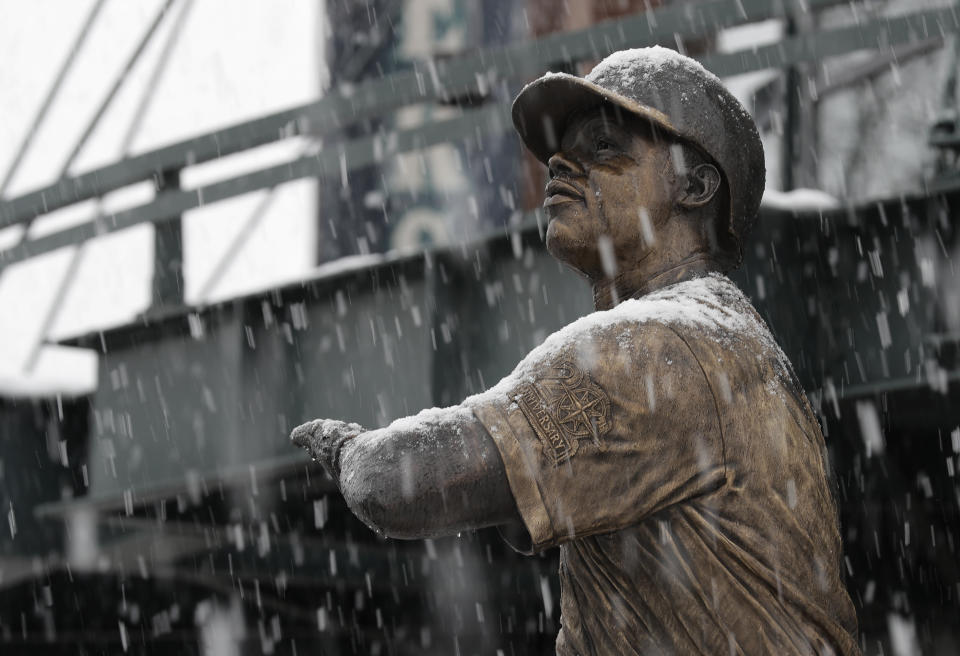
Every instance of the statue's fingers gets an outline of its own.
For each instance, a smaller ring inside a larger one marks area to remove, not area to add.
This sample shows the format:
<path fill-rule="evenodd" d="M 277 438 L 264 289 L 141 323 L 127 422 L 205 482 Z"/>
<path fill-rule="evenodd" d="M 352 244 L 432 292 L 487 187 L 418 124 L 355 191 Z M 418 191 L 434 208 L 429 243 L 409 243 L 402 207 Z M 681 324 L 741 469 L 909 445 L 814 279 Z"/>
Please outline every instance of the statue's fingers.
<path fill-rule="evenodd" d="M 313 444 L 318 432 L 323 424 L 322 420 L 313 420 L 296 427 L 291 433 L 290 438 L 293 443 L 301 447 L 308 449 L 312 449 Z"/>

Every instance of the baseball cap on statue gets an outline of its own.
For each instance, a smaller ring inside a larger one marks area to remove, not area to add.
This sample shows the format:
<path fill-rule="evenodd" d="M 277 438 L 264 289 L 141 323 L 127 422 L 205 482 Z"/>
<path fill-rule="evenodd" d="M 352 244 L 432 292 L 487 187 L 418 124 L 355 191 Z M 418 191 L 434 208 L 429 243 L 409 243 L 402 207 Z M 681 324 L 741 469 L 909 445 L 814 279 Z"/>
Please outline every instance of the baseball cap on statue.
<path fill-rule="evenodd" d="M 669 49 L 657 46 L 616 52 L 604 59 L 584 78 L 562 73 L 548 73 L 523 88 L 512 105 L 513 124 L 527 147 L 544 165 L 557 150 L 568 120 L 579 111 L 608 103 L 624 109 L 649 121 L 667 133 L 694 145 L 715 161 L 727 180 L 730 198 L 729 232 L 736 241 L 742 260 L 742 243 L 756 220 L 765 184 L 765 167 L 763 149 L 755 123 L 750 115 L 717 77 L 694 60 Z"/>

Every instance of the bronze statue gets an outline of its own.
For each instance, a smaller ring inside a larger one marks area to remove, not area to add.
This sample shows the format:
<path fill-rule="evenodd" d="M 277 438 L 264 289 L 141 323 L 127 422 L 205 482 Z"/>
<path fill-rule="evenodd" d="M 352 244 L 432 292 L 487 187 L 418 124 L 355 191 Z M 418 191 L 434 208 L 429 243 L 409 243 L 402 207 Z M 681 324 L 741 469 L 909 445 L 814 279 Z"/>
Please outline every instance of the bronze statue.
<path fill-rule="evenodd" d="M 560 546 L 561 618 L 557 654 L 858 654 L 854 609 L 842 583 L 838 515 L 828 482 L 824 443 L 820 428 L 788 361 L 746 297 L 722 272 L 739 265 L 743 244 L 757 215 L 764 184 L 763 150 L 753 120 L 716 77 L 692 60 L 660 47 L 615 52 L 584 78 L 550 73 L 524 88 L 513 104 L 513 121 L 527 147 L 550 168 L 544 207 L 550 220 L 546 236 L 549 253 L 590 279 L 597 311 L 552 334 L 495 387 L 452 408 L 430 410 L 374 431 L 335 420 L 315 420 L 296 429 L 291 438 L 327 467 L 356 515 L 378 532 L 397 538 L 422 538 L 497 525 L 515 548 L 527 553 Z"/>

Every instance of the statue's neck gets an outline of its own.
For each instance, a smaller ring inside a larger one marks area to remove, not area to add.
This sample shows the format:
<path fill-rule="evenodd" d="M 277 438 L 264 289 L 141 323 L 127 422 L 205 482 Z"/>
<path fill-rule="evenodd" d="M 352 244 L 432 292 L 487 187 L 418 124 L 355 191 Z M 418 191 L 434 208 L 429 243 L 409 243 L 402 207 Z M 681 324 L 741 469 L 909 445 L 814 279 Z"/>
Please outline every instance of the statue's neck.
<path fill-rule="evenodd" d="M 697 253 L 665 268 L 652 272 L 640 269 L 621 272 L 611 279 L 607 278 L 592 281 L 595 310 L 607 310 L 630 298 L 636 298 L 671 284 L 700 277 L 712 272 L 721 270 L 720 266 L 710 254 Z"/>

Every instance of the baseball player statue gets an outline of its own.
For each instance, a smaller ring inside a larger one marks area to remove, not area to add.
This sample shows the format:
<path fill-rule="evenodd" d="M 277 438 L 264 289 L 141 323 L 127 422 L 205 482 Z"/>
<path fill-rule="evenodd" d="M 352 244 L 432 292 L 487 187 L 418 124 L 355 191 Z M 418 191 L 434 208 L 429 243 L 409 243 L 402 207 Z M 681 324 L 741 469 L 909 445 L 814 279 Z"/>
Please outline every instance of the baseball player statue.
<path fill-rule="evenodd" d="M 515 548 L 526 553 L 560 547 L 561 625 L 555 648 L 560 655 L 661 654 L 859 654 L 854 609 L 842 581 L 840 532 L 820 427 L 785 355 L 745 295 L 723 273 L 738 266 L 764 190 L 765 167 L 761 143 L 753 120 L 719 80 L 693 60 L 661 47 L 614 52 L 584 77 L 549 73 L 523 88 L 512 106 L 513 122 L 527 148 L 550 169 L 544 205 L 549 253 L 590 280 L 596 311 L 551 335 L 496 386 L 453 407 L 426 411 L 374 431 L 336 420 L 316 420 L 296 428 L 291 438 L 328 469 L 353 512 L 375 531 L 397 538 L 424 538 L 497 525 Z"/>

